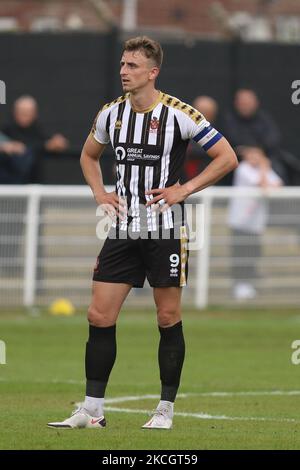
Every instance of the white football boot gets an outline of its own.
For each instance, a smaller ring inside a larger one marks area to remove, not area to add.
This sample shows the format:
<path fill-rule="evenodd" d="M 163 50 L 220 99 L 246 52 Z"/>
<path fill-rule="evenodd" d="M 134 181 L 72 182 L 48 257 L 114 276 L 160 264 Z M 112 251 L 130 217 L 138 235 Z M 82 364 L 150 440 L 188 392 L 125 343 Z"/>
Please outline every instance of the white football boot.
<path fill-rule="evenodd" d="M 141 427 L 144 429 L 172 429 L 173 412 L 171 408 L 167 406 L 163 406 L 159 405 L 148 422 L 147 422 Z"/>
<path fill-rule="evenodd" d="M 89 414 L 87 410 L 81 406 L 80 406 L 72 413 L 71 417 L 61 422 L 51 422 L 47 424 L 48 427 L 55 428 L 65 429 L 86 428 L 91 428 L 98 429 L 103 428 L 107 425 L 104 416 L 98 417 L 93 417 Z"/>

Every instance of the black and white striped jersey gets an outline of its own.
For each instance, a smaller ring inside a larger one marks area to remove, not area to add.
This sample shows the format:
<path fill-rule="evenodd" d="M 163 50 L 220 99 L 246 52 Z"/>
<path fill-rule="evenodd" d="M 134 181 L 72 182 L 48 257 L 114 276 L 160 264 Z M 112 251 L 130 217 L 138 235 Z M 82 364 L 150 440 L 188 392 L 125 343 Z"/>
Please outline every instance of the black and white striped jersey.
<path fill-rule="evenodd" d="M 145 191 L 150 189 L 167 187 L 176 183 L 182 174 L 186 149 L 190 139 L 196 141 L 206 150 L 213 146 L 222 136 L 218 131 L 214 129 L 201 113 L 189 105 L 165 93 L 160 92 L 157 101 L 148 109 L 143 112 L 135 112 L 131 105 L 129 93 L 107 104 L 101 109 L 94 122 L 91 132 L 96 141 L 103 144 L 111 143 L 115 153 L 116 171 L 117 178 L 116 185 L 117 194 L 126 198 L 132 231 L 138 233 L 141 229 L 141 209 L 152 196 L 145 195 Z M 157 230 L 157 220 L 156 215 L 149 206 L 145 211 L 148 231 Z M 165 229 L 172 228 L 174 222 L 171 209 L 167 209 L 161 216 L 162 223 Z M 118 229 L 127 230 L 129 221 L 128 216 L 124 221 L 120 221 Z"/>

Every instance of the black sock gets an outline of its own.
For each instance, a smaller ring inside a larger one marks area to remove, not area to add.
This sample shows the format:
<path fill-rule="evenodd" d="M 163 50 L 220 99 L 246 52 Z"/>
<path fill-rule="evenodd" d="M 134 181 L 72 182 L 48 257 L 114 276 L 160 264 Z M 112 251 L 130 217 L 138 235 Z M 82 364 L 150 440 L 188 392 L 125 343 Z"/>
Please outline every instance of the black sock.
<path fill-rule="evenodd" d="M 176 397 L 177 391 L 179 387 L 181 372 L 184 360 L 185 352 L 185 345 L 182 327 L 182 323 L 181 321 L 171 327 L 163 328 L 159 326 L 160 336 L 160 340 L 158 354 L 161 384 L 162 385 L 161 394 L 161 400 L 174 402 Z"/>
<path fill-rule="evenodd" d="M 116 325 L 108 327 L 97 327 L 90 325 L 89 328 L 89 338 L 86 347 L 85 365 L 86 371 L 86 395 L 92 397 L 103 398 L 111 370 L 112 370 L 116 357 Z"/>

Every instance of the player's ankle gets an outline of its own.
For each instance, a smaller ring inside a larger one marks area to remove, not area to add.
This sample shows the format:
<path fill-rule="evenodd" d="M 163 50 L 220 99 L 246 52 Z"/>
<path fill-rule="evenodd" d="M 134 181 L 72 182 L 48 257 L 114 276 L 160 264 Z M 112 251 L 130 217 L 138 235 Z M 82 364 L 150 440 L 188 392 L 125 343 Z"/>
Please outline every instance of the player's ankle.
<path fill-rule="evenodd" d="M 160 401 L 157 407 L 157 410 L 164 410 L 170 418 L 173 418 L 174 410 L 174 402 L 169 401 L 165 400 L 160 400 Z"/>
<path fill-rule="evenodd" d="M 104 415 L 103 410 L 104 402 L 104 398 L 97 398 L 86 396 L 84 401 L 83 406 L 91 416 L 95 417 L 99 417 Z"/>

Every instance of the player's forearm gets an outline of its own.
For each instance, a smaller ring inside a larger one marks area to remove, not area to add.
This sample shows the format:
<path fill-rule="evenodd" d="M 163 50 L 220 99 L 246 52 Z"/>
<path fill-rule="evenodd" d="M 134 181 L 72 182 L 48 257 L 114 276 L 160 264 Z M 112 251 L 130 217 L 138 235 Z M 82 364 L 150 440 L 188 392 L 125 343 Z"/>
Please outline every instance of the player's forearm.
<path fill-rule="evenodd" d="M 214 184 L 225 176 L 237 167 L 238 163 L 237 159 L 233 151 L 232 153 L 228 154 L 221 155 L 216 158 L 198 175 L 183 185 L 188 195 L 195 193 L 204 189 L 209 186 Z"/>
<path fill-rule="evenodd" d="M 100 196 L 106 192 L 104 187 L 101 169 L 99 163 L 98 159 L 91 158 L 88 154 L 83 151 L 80 159 L 80 163 L 84 177 L 87 183 L 90 187 L 93 193 L 96 200 L 97 201 Z"/>

